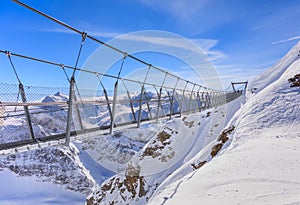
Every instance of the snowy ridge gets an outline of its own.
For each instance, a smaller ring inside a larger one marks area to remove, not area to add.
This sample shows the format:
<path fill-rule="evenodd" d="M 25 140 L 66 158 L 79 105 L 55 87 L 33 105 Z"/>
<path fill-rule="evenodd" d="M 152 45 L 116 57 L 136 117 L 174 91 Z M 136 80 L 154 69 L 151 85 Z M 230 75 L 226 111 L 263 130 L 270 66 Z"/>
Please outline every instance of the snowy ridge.
<path fill-rule="evenodd" d="M 267 70 L 262 74 L 249 81 L 248 86 L 249 89 L 257 88 L 256 89 L 255 93 L 257 93 L 264 89 L 265 87 L 269 86 L 279 78 L 282 76 L 282 75 L 287 69 L 295 60 L 299 59 L 300 51 L 300 40 L 284 57 L 277 62 L 274 66 Z"/>
<path fill-rule="evenodd" d="M 299 147 L 300 139 L 300 112 L 299 101 L 300 91 L 299 87 L 291 87 L 291 82 L 288 80 L 300 73 L 300 62 L 299 57 L 300 43 L 298 43 L 279 63 L 253 81 L 249 84 L 258 88 L 256 93 L 247 92 L 247 101 L 235 115 L 226 127 L 235 126 L 234 131 L 228 135 L 229 138 L 228 143 L 223 146 L 218 154 L 214 159 L 202 166 L 195 172 L 187 174 L 186 167 L 177 170 L 174 174 L 178 180 L 161 188 L 159 192 L 151 199 L 151 204 L 181 204 L 185 203 L 192 204 L 300 204 L 300 180 L 299 173 L 300 169 L 299 158 L 300 151 Z M 202 162 L 202 158 L 196 162 Z M 184 176 L 181 180 L 179 176 Z"/>

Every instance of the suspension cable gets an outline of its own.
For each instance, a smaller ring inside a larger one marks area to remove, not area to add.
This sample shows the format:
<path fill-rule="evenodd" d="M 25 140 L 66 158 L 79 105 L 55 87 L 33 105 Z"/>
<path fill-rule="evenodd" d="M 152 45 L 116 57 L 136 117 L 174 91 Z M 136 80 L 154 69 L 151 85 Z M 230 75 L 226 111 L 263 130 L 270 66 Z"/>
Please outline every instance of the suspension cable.
<path fill-rule="evenodd" d="M 143 87 L 145 83 L 146 83 L 149 72 L 152 66 L 151 64 L 148 64 L 148 67 L 147 72 L 145 76 L 144 82 L 143 83 Z"/>
<path fill-rule="evenodd" d="M 83 32 L 55 18 L 36 9 L 26 4 L 21 2 L 18 0 L 11 0 L 26 8 L 43 16 L 65 27 L 73 31 L 82 35 L 85 33 L 85 37 L 90 39 L 103 45 L 115 51 L 124 54 L 122 55 L 126 55 L 134 60 L 146 65 L 148 65 L 150 64 L 145 61 L 140 59 L 117 48 L 102 41 Z M 158 67 L 154 66 L 152 66 L 152 68 L 165 73 L 166 71 Z M 179 77 L 174 74 L 170 73 L 168 74 L 174 77 Z M 180 80 L 187 82 L 185 81 L 188 81 L 184 79 L 180 77 L 179 76 Z"/>
<path fill-rule="evenodd" d="M 11 53 L 7 51 L 5 51 L 6 54 L 9 60 L 15 75 L 20 85 L 21 84 L 22 84 L 17 72 L 15 67 L 12 61 L 11 57 Z"/>
<path fill-rule="evenodd" d="M 128 55 L 127 53 L 124 53 L 124 57 L 123 57 L 121 65 L 118 73 L 117 80 L 117 82 L 120 77 L 121 73 L 121 72 L 123 68 L 124 62 L 126 58 Z"/>
<path fill-rule="evenodd" d="M 82 50 L 83 45 L 87 36 L 87 33 L 86 32 L 82 32 L 82 38 L 80 46 L 77 57 L 76 62 L 74 67 L 75 69 L 73 70 L 72 77 L 74 77 L 75 73 L 76 72 L 79 60 Z"/>
<path fill-rule="evenodd" d="M 101 86 L 103 89 L 104 91 L 105 88 L 99 76 L 100 75 L 96 75 L 96 77 L 97 77 L 99 81 Z"/>
<path fill-rule="evenodd" d="M 166 80 L 166 78 L 168 74 L 168 72 L 166 72 L 161 86 L 162 88 Z"/>
<path fill-rule="evenodd" d="M 17 57 L 35 61 L 59 67 L 61 68 L 61 64 L 62 66 L 63 64 L 46 60 L 23 55 L 15 53 L 9 52 L 11 56 L 15 56 Z M 113 75 L 107 74 L 102 73 L 85 69 L 81 68 L 77 68 L 77 71 L 80 71 L 91 74 L 102 76 L 110 78 L 117 79 L 118 77 Z M 136 83 L 140 83 L 141 81 L 136 80 L 127 78 L 119 77 L 119 79 L 123 79 L 130 82 Z M 68 65 L 64 65 L 64 69 L 65 68 L 73 70 L 76 69 L 72 66 Z M 160 86 L 160 85 L 153 83 L 145 82 L 146 85 L 150 85 L 151 86 L 155 85 L 156 86 Z M 0 53 L 2 53 L 6 54 L 9 51 L 0 50 Z M 177 82 L 182 79 L 181 78 L 177 76 L 176 75 L 177 81 Z M 173 87 L 165 86 L 164 87 L 169 89 L 173 89 Z M 204 88 L 207 88 L 203 86 L 201 86 Z M 182 89 L 178 89 L 176 90 L 180 90 Z M 171 75 L 170 73 L 167 74 Z M 185 82 L 187 81 L 185 80 L 184 80 Z M 149 63 L 148 65 L 150 65 Z"/>
<path fill-rule="evenodd" d="M 17 79 L 19 83 L 20 86 L 22 84 L 17 72 L 15 67 L 12 61 L 11 57 L 11 53 L 9 51 L 5 51 L 6 54 L 8 58 L 12 68 Z M 19 101 L 20 93 L 20 88 L 18 91 L 17 98 L 17 102 Z M 14 110 L 16 113 L 17 107 L 17 105 Z"/>
<path fill-rule="evenodd" d="M 65 69 L 65 68 L 64 64 L 60 64 L 61 67 L 69 83 L 70 81 L 69 76 L 68 75 Z"/>
<path fill-rule="evenodd" d="M 123 78 L 121 78 L 122 84 L 123 82 L 124 88 L 125 88 L 128 93 L 129 91 L 129 90 L 126 85 Z"/>

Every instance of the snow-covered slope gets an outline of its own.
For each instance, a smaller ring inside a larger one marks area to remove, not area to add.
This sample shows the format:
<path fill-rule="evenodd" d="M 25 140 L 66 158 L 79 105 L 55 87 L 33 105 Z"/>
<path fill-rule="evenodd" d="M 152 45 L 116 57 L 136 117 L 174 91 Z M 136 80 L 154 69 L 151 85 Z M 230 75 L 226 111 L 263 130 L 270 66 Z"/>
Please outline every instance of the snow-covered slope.
<path fill-rule="evenodd" d="M 300 81 L 300 61 L 299 57 L 300 43 L 298 43 L 279 63 L 249 83 L 249 90 L 246 103 L 244 97 L 222 106 L 180 118 L 176 118 L 158 125 L 147 125 L 138 129 L 129 129 L 116 132 L 112 135 L 98 136 L 94 133 L 71 144 L 72 149 L 57 147 L 53 147 L 6 156 L 0 158 L 0 176 L 1 180 L 7 177 L 13 180 L 18 176 L 25 176 L 16 181 L 10 185 L 15 186 L 24 182 L 27 187 L 34 186 L 59 190 L 64 189 L 60 195 L 69 194 L 70 203 L 75 204 L 77 199 L 82 203 L 82 193 L 88 194 L 93 184 L 92 192 L 87 199 L 87 204 L 184 204 L 300 204 L 300 146 L 300 114 L 299 99 L 300 89 L 293 81 Z M 33 119 L 35 131 L 43 136 L 47 133 L 55 134 L 63 132 L 66 112 L 63 110 L 51 115 L 43 113 L 36 114 Z M 85 127 L 108 124 L 108 111 L 104 107 L 86 106 L 82 111 Z M 9 133 L 13 131 L 17 138 L 22 138 L 24 133 L 21 121 L 16 124 L 6 121 L 0 133 L 2 140 L 8 141 Z M 133 116 L 128 115 L 129 105 L 119 105 L 116 123 L 132 120 Z M 38 203 L 67 203 L 65 198 L 60 201 L 57 197 L 49 200 L 48 195 L 40 200 L 31 201 L 29 197 L 27 204 Z M 8 204 L 15 203 L 13 192 L 16 188 L 11 191 L 1 192 L 9 195 L 4 196 L 0 195 L 0 203 Z M 67 96 L 58 93 L 43 100 L 47 102 L 67 101 Z M 25 193 L 39 195 L 40 191 L 35 189 L 28 189 Z M 170 111 L 168 105 L 162 105 L 161 113 Z M 144 118 L 149 117 L 146 106 L 143 110 Z M 38 109 L 48 110 L 54 108 L 45 106 Z M 156 112 L 154 108 L 151 113 L 155 116 Z M 255 92 L 250 92 L 255 88 Z"/>
<path fill-rule="evenodd" d="M 0 204 L 68 204 L 68 200 L 72 201 L 75 200 L 83 202 L 86 194 L 90 193 L 90 190 L 93 185 L 94 181 L 78 157 L 78 151 L 73 145 L 71 149 L 64 147 L 54 147 L 42 148 L 38 150 L 33 150 L 21 153 L 18 153 L 0 157 L 0 179 L 2 183 L 0 187 Z M 74 204 L 81 204 L 75 201 L 74 201 Z"/>
<path fill-rule="evenodd" d="M 299 47 L 300 49 L 300 42 L 298 42 L 289 52 L 272 67 L 266 71 L 261 75 L 259 75 L 253 79 L 249 81 L 248 85 L 248 89 L 251 90 L 255 89 L 254 92 L 257 93 L 264 89 L 266 87 L 270 85 L 281 77 L 282 75 L 292 63 L 299 58 L 300 52 Z"/>
<path fill-rule="evenodd" d="M 299 103 L 300 95 L 300 87 L 291 87 L 291 83 L 289 79 L 300 73 L 300 61 L 299 57 L 300 43 L 298 43 L 290 52 L 273 67 L 250 83 L 250 86 L 257 87 L 257 91 L 254 93 L 249 92 L 247 101 L 231 120 L 227 127 L 236 127 L 233 131 L 226 136 L 230 138 L 221 149 L 215 158 L 208 163 L 201 163 L 205 159 L 200 157 L 193 162 L 194 165 L 199 165 L 197 170 L 184 176 L 171 184 L 168 184 L 159 190 L 151 200 L 151 204 L 170 204 L 174 205 L 179 204 L 300 204 L 300 107 Z M 171 178 L 175 177 L 185 172 L 186 168 L 182 167 L 169 177 Z"/>
<path fill-rule="evenodd" d="M 216 139 L 222 131 L 226 123 L 230 120 L 232 116 L 239 107 L 243 98 L 241 98 L 226 105 L 222 106 L 181 118 L 175 118 L 168 122 L 154 134 L 154 136 L 126 163 L 121 167 L 123 168 L 120 172 L 108 179 L 100 187 L 95 187 L 93 193 L 87 198 L 87 204 L 146 204 L 155 192 L 164 183 L 170 184 L 173 180 L 167 178 L 174 172 L 192 159 L 205 147 L 213 147 Z M 95 148 L 89 146 L 87 150 L 92 154 Z M 186 172 L 192 172 L 193 168 L 190 164 Z M 106 156 L 102 150 L 103 155 L 102 158 Z M 100 149 L 105 148 L 100 145 Z M 119 156 L 122 160 L 122 155 Z"/>
<path fill-rule="evenodd" d="M 93 179 L 89 177 L 87 171 L 83 166 L 78 157 L 75 149 L 72 151 L 66 147 L 50 147 L 39 149 L 0 157 L 0 171 L 7 169 L 21 176 L 34 176 L 39 178 L 39 181 L 49 182 L 63 186 L 66 189 L 77 191 L 85 194 L 89 193 L 91 187 L 93 183 Z"/>
<path fill-rule="evenodd" d="M 38 177 L 33 176 L 21 177 L 14 173 L 7 170 L 2 170 L 0 176 L 1 185 L 0 188 L 0 205 L 34 205 L 36 204 L 51 205 L 55 204 L 60 205 L 80 205 L 84 204 L 85 199 L 85 195 L 79 192 L 69 190 L 65 190 L 64 187 L 59 186 L 50 182 L 40 182 Z"/>

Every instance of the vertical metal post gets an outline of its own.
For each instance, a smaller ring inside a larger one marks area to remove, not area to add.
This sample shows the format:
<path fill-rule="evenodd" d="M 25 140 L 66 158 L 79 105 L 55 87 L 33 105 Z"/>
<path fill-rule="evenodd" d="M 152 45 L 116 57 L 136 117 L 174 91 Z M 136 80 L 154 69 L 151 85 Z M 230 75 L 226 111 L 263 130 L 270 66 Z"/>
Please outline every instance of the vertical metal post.
<path fill-rule="evenodd" d="M 194 84 L 192 89 L 190 98 L 189 103 L 188 110 L 188 114 L 192 113 L 191 112 L 191 107 L 193 96 L 194 89 L 196 84 Z"/>
<path fill-rule="evenodd" d="M 73 76 L 72 76 L 70 80 L 69 96 L 68 105 L 67 123 L 66 132 L 66 139 L 65 144 L 68 145 L 69 145 L 70 141 L 71 132 L 72 118 L 73 100 L 74 94 L 74 90 L 75 80 Z"/>
<path fill-rule="evenodd" d="M 76 114 L 78 118 L 77 120 L 79 124 L 80 130 L 83 130 L 84 129 L 81 116 L 78 103 L 77 104 L 77 99 L 75 93 L 75 89 L 74 91 L 74 100 L 76 101 L 75 106 L 75 108 Z M 79 91 L 77 88 L 77 92 L 79 93 Z M 82 103 L 81 103 L 82 105 L 84 104 Z"/>
<path fill-rule="evenodd" d="M 112 111 L 109 100 L 107 92 L 105 88 L 103 86 L 103 91 L 104 93 L 107 106 L 110 116 L 111 118 L 112 116 Z"/>
<path fill-rule="evenodd" d="M 234 84 L 236 83 L 231 82 L 232 87 L 234 91 L 235 92 L 236 92 Z"/>
<path fill-rule="evenodd" d="M 164 79 L 160 88 L 160 91 L 158 95 L 158 104 L 156 116 L 156 123 L 158 123 L 159 114 L 159 110 L 161 106 L 161 101 L 162 89 L 165 82 L 166 78 L 168 74 L 166 71 Z"/>
<path fill-rule="evenodd" d="M 26 118 L 26 120 L 29 130 L 30 137 L 34 143 L 36 141 L 34 137 L 34 134 L 31 119 L 30 114 L 28 108 L 27 104 L 26 106 L 25 103 L 27 102 L 25 93 L 23 85 L 19 77 L 16 69 L 12 61 L 11 57 L 11 53 L 7 51 L 5 51 L 5 53 L 7 56 L 14 72 L 17 79 L 19 83 L 19 93 L 21 94 L 22 102 L 24 103 L 24 110 Z"/>
<path fill-rule="evenodd" d="M 244 90 L 246 91 L 248 85 L 248 81 L 246 81 Z"/>
<path fill-rule="evenodd" d="M 186 84 L 183 90 L 182 98 L 180 104 L 180 118 L 182 116 L 183 110 L 183 102 L 185 98 L 185 90 L 189 82 L 190 81 L 186 81 Z"/>
<path fill-rule="evenodd" d="M 211 93 L 207 92 L 208 104 L 208 108 L 211 108 Z"/>
<path fill-rule="evenodd" d="M 208 94 L 209 96 L 208 92 L 208 90 L 205 95 L 205 101 L 206 109 L 209 109 L 209 97 Z"/>
<path fill-rule="evenodd" d="M 104 86 L 102 82 L 101 81 L 101 80 L 97 74 L 97 77 L 103 90 L 103 91 L 105 98 L 108 110 L 111 118 L 112 118 L 112 111 L 109 100 L 108 96 L 107 91 Z"/>
<path fill-rule="evenodd" d="M 201 106 L 200 93 L 201 86 L 199 86 L 199 88 L 197 92 L 197 106 L 196 111 L 197 109 L 200 113 L 201 110 L 200 109 Z"/>
<path fill-rule="evenodd" d="M 123 79 L 121 79 L 124 86 L 126 90 L 130 105 L 131 110 L 134 120 L 134 122 L 138 122 L 137 121 L 134 111 L 132 101 L 129 90 L 128 89 L 126 86 L 126 85 Z"/>
<path fill-rule="evenodd" d="M 137 121 L 133 107 L 132 100 L 129 92 L 127 89 L 127 95 L 129 99 L 130 106 L 131 110 L 134 120 L 134 122 L 138 122 Z"/>
<path fill-rule="evenodd" d="M 204 92 L 204 90 L 201 95 L 201 111 L 204 110 L 205 106 L 206 107 L 205 103 Z"/>
<path fill-rule="evenodd" d="M 110 134 L 114 133 L 113 132 L 113 129 L 115 125 L 114 121 L 116 108 L 117 95 L 118 89 L 118 80 L 117 80 L 114 87 L 114 94 L 113 98 L 112 111 L 111 117 L 110 128 Z"/>
<path fill-rule="evenodd" d="M 208 102 L 208 108 L 212 108 L 211 94 L 211 92 L 207 92 Z"/>
<path fill-rule="evenodd" d="M 140 126 L 141 116 L 142 106 L 142 102 L 144 90 L 144 84 L 142 84 L 140 96 L 139 105 L 138 119 L 137 124 L 138 129 Z"/>
<path fill-rule="evenodd" d="M 211 108 L 214 107 L 214 92 L 211 92 L 209 98 L 210 96 L 211 107 L 210 105 Z"/>
<path fill-rule="evenodd" d="M 147 72 L 145 76 L 144 81 L 141 88 L 140 99 L 139 105 L 138 120 L 137 125 L 138 129 L 140 127 L 141 117 L 142 105 L 143 97 L 144 89 L 144 85 L 146 81 L 150 70 L 152 66 L 150 63 L 148 66 Z"/>
<path fill-rule="evenodd" d="M 79 124 L 80 128 L 80 130 L 83 130 L 84 129 L 81 116 L 79 108 L 77 101 L 76 95 L 75 94 L 75 90 L 74 93 L 74 100 L 76 101 L 75 108 Z M 60 64 L 60 66 L 62 69 L 69 83 L 70 83 L 70 80 L 67 73 L 66 73 L 64 64 Z M 81 100 L 79 90 L 76 84 L 75 83 L 74 81 L 74 87 L 75 85 L 74 89 L 76 88 L 78 94 L 81 101 L 82 102 L 82 98 Z M 83 103 L 81 103 L 82 104 L 83 106 Z"/>
<path fill-rule="evenodd" d="M 172 117 L 173 110 L 174 98 L 176 88 L 179 81 L 179 79 L 178 77 L 175 85 L 173 89 L 172 96 L 172 100 L 170 102 L 170 118 L 169 119 L 173 118 Z"/>
<path fill-rule="evenodd" d="M 172 96 L 170 100 L 170 115 L 169 119 L 171 119 L 172 118 L 173 110 L 174 99 L 175 91 L 175 87 L 172 92 Z"/>
<path fill-rule="evenodd" d="M 158 123 L 159 115 L 159 109 L 161 105 L 161 99 L 162 91 L 162 87 L 161 87 L 159 92 L 158 95 L 158 105 L 156 115 L 156 123 Z"/>
<path fill-rule="evenodd" d="M 29 133 L 30 137 L 34 143 L 36 141 L 34 135 L 32 124 L 32 123 L 28 107 L 27 105 L 22 106 L 24 107 L 25 117 L 26 115 L 26 121 L 29 129 Z M 22 83 L 19 83 L 19 89 L 21 96 L 23 104 L 27 102 L 25 93 L 24 88 Z"/>
<path fill-rule="evenodd" d="M 145 101 L 147 106 L 148 111 L 150 120 L 152 119 L 152 115 L 150 107 L 149 102 L 150 99 L 148 99 L 146 91 L 144 90 Z"/>
<path fill-rule="evenodd" d="M 197 95 L 197 106 L 196 110 L 198 110 L 200 112 L 201 103 L 200 98 L 200 94 L 198 90 Z"/>

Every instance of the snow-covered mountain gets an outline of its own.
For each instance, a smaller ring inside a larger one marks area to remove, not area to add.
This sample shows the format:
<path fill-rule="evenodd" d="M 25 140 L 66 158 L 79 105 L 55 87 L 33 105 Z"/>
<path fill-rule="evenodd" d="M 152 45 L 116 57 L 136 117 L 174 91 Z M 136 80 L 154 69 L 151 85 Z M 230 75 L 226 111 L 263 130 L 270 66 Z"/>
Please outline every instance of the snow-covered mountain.
<path fill-rule="evenodd" d="M 8 176 L 12 178 L 19 176 L 30 179 L 31 183 L 37 180 L 38 182 L 33 184 L 38 186 L 42 183 L 57 184 L 58 189 L 72 190 L 71 197 L 74 191 L 83 194 L 89 194 L 94 183 L 101 183 L 105 180 L 114 175 L 116 170 L 110 170 L 106 168 L 111 164 L 119 163 L 118 170 L 124 170 L 121 164 L 126 164 L 131 158 L 135 154 L 146 144 L 157 131 L 161 125 L 157 124 L 148 127 L 144 124 L 141 129 L 124 130 L 121 132 L 115 132 L 113 136 L 108 135 L 100 136 L 94 133 L 87 136 L 79 141 L 74 142 L 75 146 L 72 143 L 72 149 L 65 147 L 51 147 L 28 151 L 4 156 L 0 156 L 0 180 L 4 179 Z M 65 132 L 66 125 L 67 109 L 65 105 L 53 105 L 50 103 L 63 102 L 68 101 L 68 96 L 60 92 L 44 97 L 39 101 L 50 104 L 45 106 L 35 106 L 30 110 L 33 128 L 35 136 L 40 138 Z M 14 116 L 7 116 L 0 128 L 0 143 L 6 143 L 29 139 L 28 129 L 24 117 Z M 85 128 L 86 127 L 109 124 L 110 117 L 106 105 L 102 106 L 94 105 L 86 105 L 80 108 Z M 116 115 L 116 123 L 122 123 L 128 119 L 132 121 L 129 114 L 130 107 L 128 103 L 119 105 Z M 8 202 L 15 204 L 19 203 L 13 201 L 14 196 L 23 199 L 23 204 L 31 204 L 32 200 L 27 197 L 22 193 L 11 195 L 11 192 L 6 196 L 0 196 L 0 204 Z M 171 108 L 167 105 L 163 105 L 160 114 L 167 113 Z M 148 118 L 149 114 L 146 106 L 144 105 L 142 118 Z M 42 204 L 47 200 L 47 194 L 39 200 Z M 137 100 L 141 97 L 133 95 L 131 100 Z M 57 204 L 66 199 L 55 199 Z M 154 96 L 154 94 L 148 92 L 147 96 Z M 178 104 L 175 104 L 174 109 L 177 109 Z M 18 113 L 23 114 L 22 109 Z M 74 130 L 74 124 L 72 124 L 72 130 Z M 0 191 L 4 193 L 4 187 Z M 32 190 L 29 186 L 27 190 Z M 125 96 L 118 96 L 121 98 Z"/>
<path fill-rule="evenodd" d="M 93 179 L 87 175 L 87 171 L 79 160 L 76 151 L 77 150 L 73 151 L 57 147 L 49 147 L 16 154 L 9 155 L 5 157 L 1 157 L 0 164 L 0 169 L 2 170 L 6 168 L 19 175 L 20 176 L 34 176 L 38 177 L 40 181 L 49 182 L 60 185 L 65 187 L 65 189 L 77 191 L 86 194 L 90 192 L 90 189 L 93 184 Z"/>
<path fill-rule="evenodd" d="M 205 113 L 196 114 L 167 122 L 162 128 L 127 164 L 126 169 L 108 179 L 100 186 L 95 188 L 94 192 L 87 198 L 87 205 L 94 204 L 187 204 L 237 204 L 267 204 L 300 203 L 300 177 L 298 173 L 300 169 L 299 160 L 300 119 L 299 98 L 300 90 L 297 86 L 300 70 L 300 62 L 299 58 L 300 42 L 290 52 L 273 67 L 250 82 L 245 101 L 241 98 L 229 104 L 227 108 L 223 106 L 210 110 Z M 226 125 L 225 129 L 218 123 L 226 115 L 229 120 L 222 120 Z"/>
<path fill-rule="evenodd" d="M 193 159 L 203 148 L 215 146 L 215 141 L 219 136 L 223 129 L 225 124 L 229 121 L 244 99 L 242 98 L 225 105 L 211 109 L 204 112 L 195 114 L 181 118 L 175 118 L 165 123 L 157 132 L 153 134 L 150 140 L 139 150 L 126 161 L 120 170 L 114 169 L 117 173 L 102 183 L 102 185 L 94 188 L 94 192 L 87 198 L 87 204 L 146 204 L 152 196 L 166 181 L 175 180 L 175 178 L 169 180 L 169 176 L 181 167 L 187 162 Z M 110 156 L 105 155 L 107 148 L 98 144 L 100 147 L 96 149 L 104 150 L 100 159 L 110 160 L 114 154 L 110 152 Z M 94 147 L 88 147 L 87 152 L 94 153 Z M 189 165 L 186 171 L 193 171 L 193 167 Z M 115 165 L 120 164 L 114 161 L 111 160 Z M 119 152 L 118 154 L 122 159 L 122 156 Z"/>
<path fill-rule="evenodd" d="M 300 106 L 299 102 L 300 90 L 299 84 L 300 64 L 299 54 L 300 46 L 300 41 L 291 51 L 274 66 L 251 82 L 247 96 L 247 101 L 235 115 L 226 127 L 235 127 L 227 136 L 228 140 L 220 150 L 215 158 L 206 164 L 205 153 L 201 152 L 189 163 L 199 165 L 199 169 L 193 172 L 187 173 L 184 166 L 168 177 L 172 179 L 182 173 L 187 174 L 172 183 L 167 183 L 154 194 L 149 204 L 244 204 L 300 204 Z M 253 87 L 257 88 L 253 94 Z"/>
<path fill-rule="evenodd" d="M 250 82 L 246 95 L 227 104 L 198 113 L 169 120 L 165 120 L 158 124 L 147 124 L 138 129 L 126 129 L 116 132 L 112 135 L 99 135 L 91 133 L 73 142 L 70 147 L 49 147 L 0 157 L 0 177 L 2 181 L 8 177 L 13 180 L 11 187 L 18 183 L 14 174 L 22 177 L 19 181 L 26 177 L 40 182 L 29 182 L 39 187 L 43 183 L 57 184 L 60 188 L 87 195 L 86 205 L 109 204 L 217 204 L 300 204 L 300 157 L 300 107 L 299 102 L 300 86 L 300 75 L 299 42 L 291 51 L 274 66 Z M 33 114 L 34 131 L 40 135 L 63 133 L 65 127 L 66 109 L 53 112 Z M 109 124 L 109 115 L 106 105 L 89 105 L 81 108 L 85 127 Z M 4 127 L 0 130 L 1 142 L 11 140 L 9 134 L 14 135 L 13 139 L 22 139 L 24 124 L 21 118 L 15 122 L 4 120 Z M 130 109 L 128 102 L 117 106 L 116 123 L 133 120 L 133 115 L 128 114 Z M 69 98 L 60 92 L 42 99 L 46 102 L 65 102 Z M 14 195 L 4 196 L 0 196 L 0 202 L 14 204 Z M 167 114 L 171 108 L 168 104 L 163 104 L 160 115 Z M 150 114 L 146 105 L 143 105 L 143 118 L 148 118 Z M 38 107 L 39 110 L 52 111 L 61 107 Z M 46 203 L 50 201 L 46 195 L 39 203 Z M 147 93 L 147 97 L 155 99 L 155 93 Z M 155 108 L 150 106 L 151 113 L 155 116 L 156 112 Z M 137 100 L 141 96 L 133 96 L 131 100 Z M 38 191 L 33 191 L 33 197 L 37 197 Z M 72 199 L 72 204 L 80 196 L 76 196 Z M 26 189 L 31 189 L 30 185 L 26 183 Z M 178 102 L 173 109 L 178 110 Z M 135 112 L 139 105 L 134 104 Z M 33 204 L 32 200 L 23 203 Z M 3 187 L 1 192 L 6 193 Z M 55 203 L 61 203 L 54 199 Z"/>
<path fill-rule="evenodd" d="M 84 202 L 85 195 L 89 194 L 92 187 L 95 182 L 85 167 L 80 160 L 78 154 L 78 150 L 73 145 L 71 150 L 67 147 L 51 147 L 3 156 L 0 156 L 0 179 L 2 183 L 0 187 L 0 204 L 8 204 L 13 205 L 22 204 L 26 205 L 35 204 L 63 204 L 67 205 L 71 202 L 76 205 L 83 204 Z"/>

